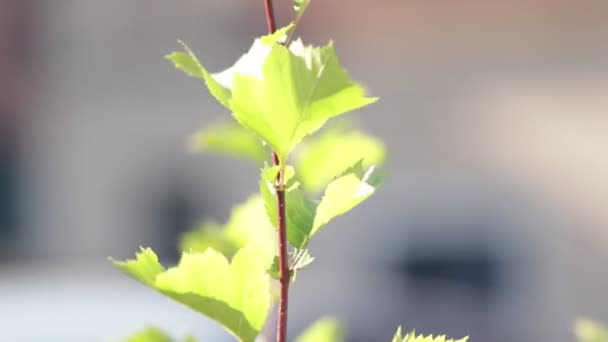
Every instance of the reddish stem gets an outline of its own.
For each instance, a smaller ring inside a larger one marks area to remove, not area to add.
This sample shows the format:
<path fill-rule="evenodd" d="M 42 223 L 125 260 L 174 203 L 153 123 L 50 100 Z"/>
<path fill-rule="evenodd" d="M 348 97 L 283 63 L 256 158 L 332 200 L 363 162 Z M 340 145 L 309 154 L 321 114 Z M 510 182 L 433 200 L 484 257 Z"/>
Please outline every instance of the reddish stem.
<path fill-rule="evenodd" d="M 279 256 L 280 278 L 280 299 L 278 312 L 277 333 L 277 342 L 286 342 L 287 340 L 288 299 L 290 276 L 287 253 L 286 225 L 285 214 L 285 192 L 281 184 L 277 188 L 278 221 L 279 228 L 278 230 L 279 236 Z M 282 184 L 282 175 L 280 175 L 278 182 Z"/>
<path fill-rule="evenodd" d="M 266 16 L 266 20 L 268 29 L 268 33 L 271 34 L 275 32 L 276 28 L 274 12 L 272 0 L 264 0 L 265 6 Z"/>
<path fill-rule="evenodd" d="M 280 170 L 276 180 L 277 197 L 278 227 L 279 258 L 280 286 L 280 298 L 277 321 L 277 342 L 287 342 L 288 300 L 289 287 L 290 281 L 290 273 L 288 261 L 286 229 L 285 201 L 284 178 L 284 171 Z M 272 0 L 264 0 L 268 33 L 271 34 L 275 32 L 276 28 L 275 19 Z M 273 150 L 272 155 L 272 161 L 275 166 L 281 164 L 278 155 Z"/>

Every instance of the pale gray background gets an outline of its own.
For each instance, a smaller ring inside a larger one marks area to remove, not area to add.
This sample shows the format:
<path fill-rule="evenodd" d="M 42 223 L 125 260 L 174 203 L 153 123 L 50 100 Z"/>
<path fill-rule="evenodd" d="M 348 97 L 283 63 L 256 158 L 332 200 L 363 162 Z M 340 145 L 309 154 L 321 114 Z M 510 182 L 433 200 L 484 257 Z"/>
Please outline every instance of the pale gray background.
<path fill-rule="evenodd" d="M 333 38 L 345 66 L 381 101 L 355 114 L 367 130 L 385 140 L 390 151 L 389 178 L 377 196 L 333 224 L 310 246 L 318 261 L 300 275 L 292 293 L 290 331 L 294 334 L 320 314 L 336 314 L 347 323 L 351 341 L 386 341 L 399 323 L 423 332 L 441 331 L 456 336 L 471 334 L 473 341 L 572 341 L 572 321 L 581 315 L 608 321 L 607 276 L 608 247 L 608 1 L 461 1 L 455 2 L 314 0 L 298 32 L 317 44 Z M 140 286 L 109 267 L 106 256 L 128 257 L 141 245 L 151 245 L 171 260 L 176 232 L 186 230 L 208 215 L 225 220 L 232 204 L 240 202 L 257 189 L 255 167 L 216 156 L 187 154 L 186 138 L 198 128 L 230 117 L 207 93 L 202 84 L 176 71 L 162 56 L 179 47 L 175 39 L 184 39 L 213 71 L 229 66 L 265 28 L 261 1 L 186 0 L 182 1 L 1 0 L 2 40 L 0 55 L 10 56 L 17 43 L 14 26 L 27 33 L 26 59 L 0 59 L 4 71 L 3 102 L 13 104 L 11 132 L 16 132 L 20 170 L 20 222 L 17 233 L 0 238 L 0 333 L 5 341 L 94 341 L 121 337 L 146 324 L 156 324 L 180 336 L 190 332 L 209 341 L 231 340 L 218 326 Z M 285 24 L 289 14 L 288 1 L 277 1 L 278 17 Z"/>

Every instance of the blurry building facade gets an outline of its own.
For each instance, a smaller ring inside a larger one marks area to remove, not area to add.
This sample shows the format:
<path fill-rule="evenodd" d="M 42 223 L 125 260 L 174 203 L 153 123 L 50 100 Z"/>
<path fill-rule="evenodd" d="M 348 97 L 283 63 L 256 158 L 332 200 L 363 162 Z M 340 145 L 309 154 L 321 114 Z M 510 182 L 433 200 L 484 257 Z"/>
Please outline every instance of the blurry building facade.
<path fill-rule="evenodd" d="M 333 38 L 343 62 L 381 101 L 358 114 L 366 129 L 386 140 L 390 151 L 389 180 L 373 200 L 334 224 L 311 247 L 318 261 L 298 279 L 293 292 L 293 328 L 295 332 L 321 313 L 335 313 L 348 323 L 352 341 L 387 340 L 398 323 L 424 332 L 443 331 L 455 336 L 471 334 L 473 341 L 570 341 L 572 320 L 581 314 L 608 320 L 606 296 L 608 277 L 602 270 L 608 259 L 608 153 L 608 44 L 607 2 L 597 1 L 536 1 L 435 3 L 390 1 L 314 1 L 298 31 L 316 43 Z M 1 35 L 0 72 L 5 73 L 0 89 L 18 93 L 0 98 L 0 241 L 10 241 L 31 258 L 65 261 L 77 259 L 95 263 L 109 255 L 126 258 L 141 245 L 150 245 L 170 259 L 175 254 L 175 237 L 208 215 L 225 220 L 231 205 L 241 201 L 256 189 L 256 176 L 243 176 L 241 163 L 218 157 L 187 154 L 186 138 L 198 128 L 230 117 L 211 99 L 201 84 L 180 74 L 161 57 L 179 46 L 175 41 L 178 36 L 189 44 L 213 71 L 229 66 L 264 29 L 261 4 L 242 1 L 40 1 L 28 7 L 19 3 L 31 17 L 0 10 L 0 18 L 18 18 Z M 21 31 L 31 34 L 34 52 L 24 58 L 7 55 L 22 44 Z M 35 85 L 24 106 L 25 78 Z M 278 4 L 279 17 L 286 18 L 290 7 Z M 22 203 L 21 217 L 10 203 Z M 13 238 L 17 228 L 24 237 Z"/>

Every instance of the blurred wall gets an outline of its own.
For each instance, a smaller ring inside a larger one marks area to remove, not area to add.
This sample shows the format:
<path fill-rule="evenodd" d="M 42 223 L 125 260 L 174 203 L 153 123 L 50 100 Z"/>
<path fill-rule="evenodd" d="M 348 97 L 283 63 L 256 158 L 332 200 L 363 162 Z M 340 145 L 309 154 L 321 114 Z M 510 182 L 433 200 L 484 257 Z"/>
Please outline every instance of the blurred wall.
<path fill-rule="evenodd" d="M 294 288 L 293 325 L 295 331 L 320 313 L 338 313 L 350 324 L 353 342 L 386 339 L 397 324 L 458 335 L 471 334 L 476 341 L 569 341 L 571 320 L 580 314 L 608 320 L 605 291 L 608 281 L 605 273 L 608 217 L 608 116 L 607 1 L 465 1 L 449 3 L 414 1 L 336 1 L 314 1 L 298 32 L 318 44 L 333 38 L 344 63 L 382 101 L 357 115 L 370 131 L 386 140 L 391 153 L 389 181 L 373 200 L 335 224 L 311 247 L 318 260 Z M 241 175 L 242 163 L 218 157 L 188 155 L 185 150 L 186 137 L 200 127 L 229 117 L 206 93 L 201 84 L 180 74 L 161 57 L 178 46 L 176 38 L 184 39 L 213 71 L 228 67 L 265 28 L 260 3 L 215 1 L 63 1 L 36 2 L 29 10 L 35 20 L 35 46 L 30 67 L 36 95 L 26 99 L 28 120 L 20 120 L 25 185 L 25 221 L 21 249 L 36 258 L 101 260 L 106 256 L 127 257 L 140 245 L 151 245 L 169 257 L 174 251 L 174 237 L 207 215 L 225 219 L 231 206 L 256 190 L 256 178 Z M 290 5 L 277 1 L 278 15 L 284 23 Z M 3 60 L 0 70 L 19 70 Z"/>

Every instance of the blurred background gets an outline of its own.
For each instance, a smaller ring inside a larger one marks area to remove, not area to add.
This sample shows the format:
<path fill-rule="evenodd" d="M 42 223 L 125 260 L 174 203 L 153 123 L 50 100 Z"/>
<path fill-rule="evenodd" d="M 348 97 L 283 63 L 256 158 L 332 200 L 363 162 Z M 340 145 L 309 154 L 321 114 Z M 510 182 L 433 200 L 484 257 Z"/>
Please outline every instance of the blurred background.
<path fill-rule="evenodd" d="M 471 335 L 471 341 L 573 341 L 572 321 L 581 315 L 608 322 L 608 1 L 598 0 L 566 0 L 460 1 L 333 0 L 313 1 L 297 32 L 309 42 L 324 43 L 332 37 L 344 64 L 381 101 L 356 113 L 366 130 L 386 141 L 390 152 L 389 180 L 371 200 L 334 223 L 310 247 L 317 261 L 303 273 L 293 288 L 289 330 L 294 334 L 321 314 L 335 314 L 348 325 L 349 341 L 388 341 L 398 323 L 425 333 L 444 332 L 454 336 Z M 210 215 L 225 221 L 233 204 L 241 202 L 257 189 L 257 173 L 243 173 L 243 163 L 211 155 L 190 155 L 185 148 L 187 137 L 200 127 L 227 119 L 229 115 L 207 95 L 202 83 L 186 77 L 162 58 L 178 47 L 177 38 L 185 40 L 212 71 L 229 67 L 265 29 L 263 1 L 182 0 L 178 1 L 143 0 L 0 0 L 0 327 L 1 341 L 99 341 L 122 337 L 147 324 L 155 324 L 177 335 L 192 333 L 209 341 L 231 341 L 217 325 L 139 285 L 112 268 L 105 257 L 130 257 L 140 245 L 150 245 L 170 263 L 175 261 L 177 236 Z M 291 17 L 291 1 L 277 0 L 275 4 L 280 24 Z"/>

